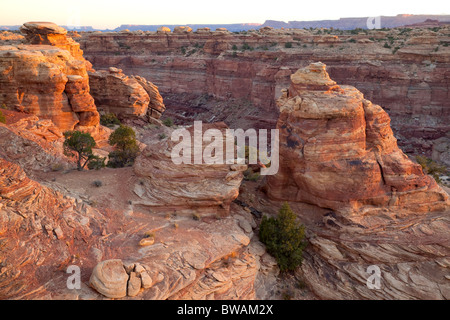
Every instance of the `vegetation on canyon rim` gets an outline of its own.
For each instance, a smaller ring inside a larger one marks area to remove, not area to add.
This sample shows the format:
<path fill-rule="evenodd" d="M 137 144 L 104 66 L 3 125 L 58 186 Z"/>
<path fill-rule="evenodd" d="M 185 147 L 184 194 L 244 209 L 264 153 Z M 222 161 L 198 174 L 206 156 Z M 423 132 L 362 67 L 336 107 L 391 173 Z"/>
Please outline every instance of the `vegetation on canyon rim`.
<path fill-rule="evenodd" d="M 76 157 L 77 161 L 77 169 L 80 171 L 87 165 L 89 161 L 93 159 L 94 156 L 92 150 L 96 145 L 94 138 L 88 133 L 83 132 L 79 131 L 66 131 L 64 134 L 65 140 L 63 144 L 64 150 L 64 154 L 69 157 L 72 156 Z"/>
<path fill-rule="evenodd" d="M 108 113 L 100 116 L 100 124 L 102 125 L 110 128 L 115 126 L 116 125 L 120 125 L 121 123 L 120 121 L 114 113 Z"/>
<path fill-rule="evenodd" d="M 6 119 L 1 110 L 0 111 L 0 123 L 6 123 Z"/>
<path fill-rule="evenodd" d="M 96 147 L 96 142 L 90 133 L 78 131 L 67 131 L 64 133 L 65 139 L 63 146 L 65 155 L 71 157 L 76 157 L 77 165 L 77 170 L 81 171 L 87 166 L 90 170 L 103 168 L 106 166 L 116 168 L 130 166 L 132 165 L 139 152 L 139 149 L 134 130 L 130 127 L 121 125 L 110 135 L 109 144 L 115 147 L 115 150 L 109 153 L 109 160 L 107 164 L 105 164 L 106 158 L 94 155 L 92 149 Z"/>
<path fill-rule="evenodd" d="M 108 166 L 113 168 L 131 166 L 133 163 L 139 152 L 139 148 L 137 142 L 135 133 L 132 128 L 127 126 L 122 125 L 114 131 L 110 136 L 109 140 L 109 144 L 115 147 L 115 150 L 109 153 L 109 157 Z"/>
<path fill-rule="evenodd" d="M 302 264 L 303 256 L 303 249 L 306 247 L 307 243 L 305 239 L 305 227 L 296 220 L 296 215 L 291 209 L 288 203 L 286 201 L 281 208 L 276 218 L 272 217 L 263 216 L 260 226 L 259 235 L 260 239 L 266 246 L 268 252 L 275 257 L 281 272 L 292 271 Z"/>
<path fill-rule="evenodd" d="M 424 156 L 416 156 L 416 160 L 421 166 L 424 172 L 425 173 L 430 175 L 439 183 L 441 182 L 440 175 L 442 175 L 446 173 L 447 169 L 444 165 L 440 165 L 431 159 Z"/>

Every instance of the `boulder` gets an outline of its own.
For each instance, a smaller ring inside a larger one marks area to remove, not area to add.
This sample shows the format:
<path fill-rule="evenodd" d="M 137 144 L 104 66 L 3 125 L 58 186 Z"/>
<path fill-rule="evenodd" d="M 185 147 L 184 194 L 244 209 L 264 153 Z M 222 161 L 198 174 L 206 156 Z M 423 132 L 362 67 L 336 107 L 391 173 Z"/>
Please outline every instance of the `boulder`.
<path fill-rule="evenodd" d="M 129 277 L 124 267 L 122 260 L 118 259 L 113 259 L 111 260 L 106 260 L 99 263 L 93 269 L 89 282 L 92 287 L 100 293 L 109 298 L 121 298 L 127 296 L 127 289 L 129 288 L 128 281 Z M 132 293 L 135 293 L 135 288 L 134 286 L 136 281 L 132 280 L 134 282 L 130 285 L 132 289 Z M 140 286 L 140 280 L 139 282 L 139 288 Z"/>

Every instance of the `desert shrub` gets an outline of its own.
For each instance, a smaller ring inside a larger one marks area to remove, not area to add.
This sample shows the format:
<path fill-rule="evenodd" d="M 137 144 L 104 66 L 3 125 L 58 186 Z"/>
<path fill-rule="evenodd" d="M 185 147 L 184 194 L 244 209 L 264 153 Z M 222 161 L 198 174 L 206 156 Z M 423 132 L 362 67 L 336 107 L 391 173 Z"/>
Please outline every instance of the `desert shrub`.
<path fill-rule="evenodd" d="M 286 42 L 284 46 L 286 47 L 284 48 L 292 48 L 292 42 Z"/>
<path fill-rule="evenodd" d="M 6 119 L 1 110 L 0 111 L 0 123 L 4 123 L 5 124 L 6 123 Z"/>
<path fill-rule="evenodd" d="M 445 166 L 444 165 L 440 165 L 431 159 L 427 157 L 423 156 L 416 156 L 416 160 L 421 166 L 424 172 L 425 173 L 430 175 L 439 183 L 441 182 L 440 177 L 440 175 L 445 174 L 447 170 Z"/>
<path fill-rule="evenodd" d="M 105 157 L 101 157 L 94 155 L 90 161 L 88 162 L 87 167 L 91 170 L 98 170 L 102 168 L 106 167 L 106 159 Z"/>
<path fill-rule="evenodd" d="M 107 166 L 115 168 L 122 167 L 131 166 L 133 163 L 139 152 L 139 148 L 137 142 L 134 130 L 130 127 L 122 125 L 114 131 L 110 136 L 109 141 L 110 145 L 114 146 L 115 150 L 109 153 L 109 160 Z"/>
<path fill-rule="evenodd" d="M 232 47 L 233 52 L 234 51 L 238 50 L 237 46 L 234 44 Z"/>
<path fill-rule="evenodd" d="M 164 125 L 168 127 L 172 127 L 174 124 L 173 119 L 171 118 L 167 118 L 162 121 Z"/>
<path fill-rule="evenodd" d="M 275 257 L 280 269 L 282 272 L 294 270 L 302 263 L 303 257 L 303 250 L 306 246 L 305 233 L 305 227 L 296 221 L 296 216 L 286 201 L 281 208 L 276 218 L 263 216 L 260 226 L 259 235 L 260 239 L 266 246 L 268 253 Z"/>
<path fill-rule="evenodd" d="M 101 183 L 103 182 L 99 180 L 94 180 L 96 181 L 93 181 L 92 185 L 96 187 L 100 187 L 104 184 Z"/>
<path fill-rule="evenodd" d="M 244 176 L 244 180 L 249 181 L 257 181 L 260 177 L 260 173 L 258 172 L 253 172 L 253 171 L 250 167 L 243 172 Z"/>
<path fill-rule="evenodd" d="M 244 51 L 246 50 L 250 50 L 251 51 L 255 49 L 248 44 L 249 43 L 245 43 L 243 44 L 241 49 Z"/>
<path fill-rule="evenodd" d="M 83 132 L 79 131 L 64 131 L 65 140 L 63 144 L 64 152 L 65 156 L 72 156 L 76 157 L 77 164 L 77 168 L 80 172 L 88 163 L 88 162 L 95 158 L 92 152 L 92 148 L 96 147 L 96 143 L 92 136 L 88 133 Z"/>
<path fill-rule="evenodd" d="M 391 48 L 391 47 L 386 41 L 383 47 L 386 48 Z"/>
<path fill-rule="evenodd" d="M 101 115 L 100 120 L 100 124 L 107 127 L 112 127 L 116 125 L 120 125 L 121 123 L 120 121 L 115 114 L 111 113 L 106 113 L 108 114 Z"/>
<path fill-rule="evenodd" d="M 167 135 L 164 133 L 162 133 L 158 135 L 159 140 L 163 140 L 163 139 L 167 138 Z"/>
<path fill-rule="evenodd" d="M 65 168 L 64 167 L 62 163 L 55 163 L 50 166 L 51 171 L 61 171 Z"/>

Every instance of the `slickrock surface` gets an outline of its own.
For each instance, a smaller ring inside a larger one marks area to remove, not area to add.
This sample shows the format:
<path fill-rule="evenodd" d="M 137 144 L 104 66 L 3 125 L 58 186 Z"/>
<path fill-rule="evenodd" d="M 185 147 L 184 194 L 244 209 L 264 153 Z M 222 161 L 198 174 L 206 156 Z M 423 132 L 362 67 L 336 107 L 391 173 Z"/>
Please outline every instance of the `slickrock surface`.
<path fill-rule="evenodd" d="M 76 263 L 76 256 L 85 256 L 89 260 L 89 251 L 91 242 L 97 237 L 92 232 L 99 229 L 105 222 L 101 215 L 94 209 L 72 198 L 66 198 L 61 194 L 30 179 L 18 165 L 0 158 L 0 251 L 1 262 L 0 275 L 0 299 L 51 298 L 56 292 L 48 292 L 48 287 L 61 273 L 61 268 L 66 265 Z M 61 285 L 58 289 L 65 288 Z"/>
<path fill-rule="evenodd" d="M 267 178 L 268 195 L 274 199 L 306 202 L 314 204 L 350 215 L 367 212 L 388 209 L 397 214 L 413 211 L 417 213 L 449 209 L 450 203 L 447 194 L 437 184 L 431 176 L 423 174 L 421 167 L 408 159 L 398 147 L 390 125 L 389 115 L 379 106 L 374 104 L 364 98 L 361 92 L 351 86 L 338 86 L 327 74 L 324 63 L 314 63 L 291 75 L 291 85 L 277 101 L 280 109 L 280 116 L 276 128 L 280 130 L 280 169 L 277 174 Z"/>
<path fill-rule="evenodd" d="M 68 173 L 49 172 L 41 184 L 28 178 L 24 171 L 16 164 L 0 159 L 0 244 L 1 267 L 0 272 L 0 299 L 100 299 L 104 297 L 134 299 L 249 299 L 255 298 L 254 282 L 258 271 L 259 256 L 249 251 L 248 247 L 256 225 L 251 215 L 235 205 L 229 216 L 194 219 L 190 216 L 176 215 L 171 209 L 162 215 L 153 215 L 136 204 L 140 198 L 131 192 L 132 186 L 138 184 L 138 179 L 133 177 L 131 168 L 88 172 L 73 171 Z M 72 265 L 81 267 L 81 289 L 67 289 L 68 274 L 65 270 Z M 149 246 L 142 247 L 138 244 L 150 232 L 154 233 L 155 243 Z M 104 186 L 97 193 L 90 191 L 94 179 L 102 179 Z M 125 268 L 121 273 L 115 272 L 122 262 Z M 124 189 L 116 187 L 120 183 Z M 115 262 L 110 266 L 111 258 Z"/>
<path fill-rule="evenodd" d="M 134 165 L 134 170 L 137 176 L 141 177 L 140 183 L 134 187 L 134 192 L 142 199 L 135 204 L 151 207 L 150 210 L 172 210 L 178 213 L 187 212 L 192 214 L 193 211 L 199 214 L 206 213 L 210 215 L 218 214 L 223 216 L 228 214 L 230 203 L 238 196 L 240 184 L 243 178 L 242 172 L 246 169 L 246 165 L 228 164 L 194 164 L 194 143 L 191 147 L 191 164 L 175 164 L 171 157 L 172 150 L 178 143 L 171 141 L 170 132 L 164 140 L 151 143 L 137 158 Z M 228 127 L 223 123 L 203 125 L 202 130 L 217 129 L 224 133 Z M 188 128 L 188 129 L 194 142 L 194 128 Z M 203 143 L 202 155 L 209 143 Z M 226 149 L 224 146 L 224 155 Z"/>

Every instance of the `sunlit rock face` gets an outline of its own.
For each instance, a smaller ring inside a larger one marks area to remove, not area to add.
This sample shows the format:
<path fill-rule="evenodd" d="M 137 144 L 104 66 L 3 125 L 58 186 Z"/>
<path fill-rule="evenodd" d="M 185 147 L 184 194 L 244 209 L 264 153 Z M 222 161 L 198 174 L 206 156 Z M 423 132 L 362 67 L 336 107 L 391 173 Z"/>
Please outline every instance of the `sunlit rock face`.
<path fill-rule="evenodd" d="M 157 87 L 153 83 L 142 77 L 136 76 L 126 76 L 121 69 L 111 67 L 106 70 L 93 71 L 89 72 L 89 77 L 91 93 L 95 100 L 96 105 L 99 111 L 107 113 L 113 113 L 122 118 L 139 118 L 147 120 L 150 118 L 159 119 L 165 109 L 163 99 L 159 92 Z"/>
<path fill-rule="evenodd" d="M 25 36 L 27 44 L 11 46 L 0 46 L 0 103 L 8 108 L 35 115 L 43 119 L 49 119 L 62 131 L 74 129 L 78 127 L 88 127 L 92 131 L 98 131 L 99 121 L 99 116 L 93 99 L 89 92 L 89 82 L 87 70 L 92 67 L 83 57 L 79 45 L 66 35 L 66 30 L 52 23 L 33 22 L 24 24 L 21 29 Z"/>
<path fill-rule="evenodd" d="M 380 106 L 373 104 L 364 98 L 362 93 L 350 86 L 339 86 L 328 76 L 325 65 L 321 63 L 313 63 L 291 75 L 291 84 L 277 102 L 281 112 L 276 126 L 280 131 L 280 170 L 276 175 L 268 177 L 267 182 L 268 195 L 275 199 L 306 202 L 350 214 L 389 207 L 398 211 L 426 212 L 446 209 L 449 205 L 448 195 L 439 187 L 431 176 L 423 174 L 421 167 L 411 161 L 398 147 L 390 126 L 389 116 Z"/>

